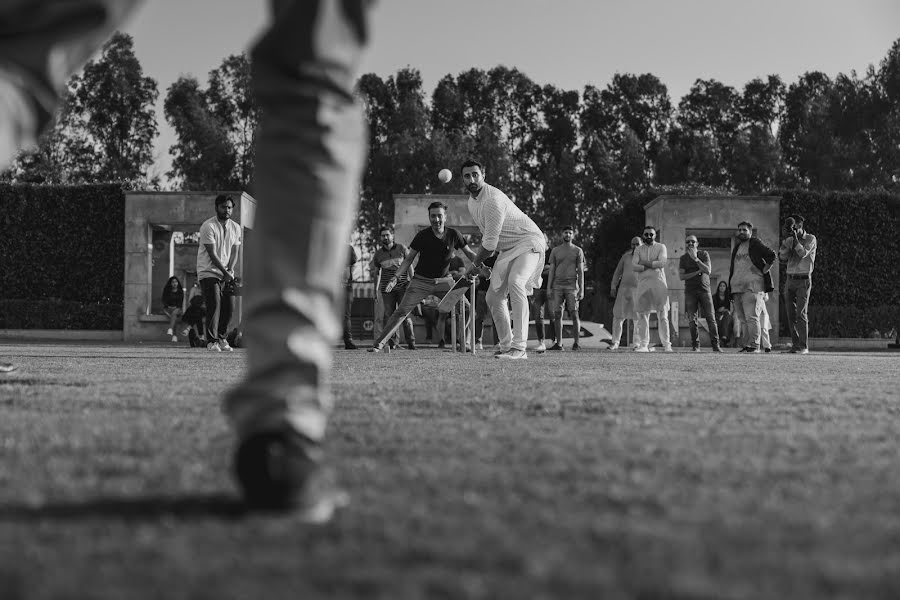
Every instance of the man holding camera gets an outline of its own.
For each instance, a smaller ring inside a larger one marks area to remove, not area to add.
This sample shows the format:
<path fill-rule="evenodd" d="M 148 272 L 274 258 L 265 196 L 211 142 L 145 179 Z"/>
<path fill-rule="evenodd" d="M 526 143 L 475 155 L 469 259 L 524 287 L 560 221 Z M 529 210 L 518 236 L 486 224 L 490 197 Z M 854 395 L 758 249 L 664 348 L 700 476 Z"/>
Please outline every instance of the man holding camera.
<path fill-rule="evenodd" d="M 785 230 L 787 235 L 782 242 L 778 252 L 780 260 L 787 262 L 787 278 L 784 290 L 784 296 L 789 327 L 793 346 L 786 353 L 808 354 L 808 317 L 807 312 L 811 287 L 811 278 L 814 267 L 817 245 L 816 236 L 805 231 L 803 216 L 791 215 L 785 220 Z"/>

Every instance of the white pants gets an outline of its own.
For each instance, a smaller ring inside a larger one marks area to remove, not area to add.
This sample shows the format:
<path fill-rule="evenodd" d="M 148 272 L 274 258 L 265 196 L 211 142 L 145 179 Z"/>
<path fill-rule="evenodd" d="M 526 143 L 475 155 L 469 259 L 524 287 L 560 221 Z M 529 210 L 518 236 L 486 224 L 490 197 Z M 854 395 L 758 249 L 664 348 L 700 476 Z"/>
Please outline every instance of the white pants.
<path fill-rule="evenodd" d="M 651 312 L 638 312 L 635 324 L 635 346 L 639 348 L 648 348 L 650 343 L 649 320 Z M 668 313 L 668 306 L 657 312 L 658 318 L 658 329 L 660 341 L 664 347 L 670 347 L 670 337 Z"/>
<path fill-rule="evenodd" d="M 543 252 L 526 252 L 508 262 L 504 273 L 495 268 L 492 274 L 490 287 L 486 295 L 486 301 L 490 309 L 496 332 L 503 350 L 510 349 L 525 350 L 528 336 L 529 312 L 528 294 L 531 290 L 526 288 L 536 269 L 543 258 Z M 511 311 L 506 302 L 507 295 L 509 296 Z"/>

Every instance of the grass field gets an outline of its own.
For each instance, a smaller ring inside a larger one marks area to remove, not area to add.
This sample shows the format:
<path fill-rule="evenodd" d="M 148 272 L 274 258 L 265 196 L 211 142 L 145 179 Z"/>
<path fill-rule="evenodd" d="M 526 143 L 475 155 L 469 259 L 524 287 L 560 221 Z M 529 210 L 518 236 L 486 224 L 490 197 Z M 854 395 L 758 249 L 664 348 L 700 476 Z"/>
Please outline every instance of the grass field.
<path fill-rule="evenodd" d="M 808 356 L 571 352 L 508 362 L 429 349 L 374 355 L 361 351 L 337 351 L 333 386 L 339 403 L 331 423 L 331 451 L 353 502 L 331 524 L 316 528 L 288 518 L 244 515 L 228 474 L 232 441 L 217 403 L 222 392 L 240 378 L 246 356 L 153 346 L 69 345 L 0 345 L 0 355 L 20 365 L 0 383 L 0 599 L 499 598 L 900 598 L 900 353 L 815 353 Z"/>

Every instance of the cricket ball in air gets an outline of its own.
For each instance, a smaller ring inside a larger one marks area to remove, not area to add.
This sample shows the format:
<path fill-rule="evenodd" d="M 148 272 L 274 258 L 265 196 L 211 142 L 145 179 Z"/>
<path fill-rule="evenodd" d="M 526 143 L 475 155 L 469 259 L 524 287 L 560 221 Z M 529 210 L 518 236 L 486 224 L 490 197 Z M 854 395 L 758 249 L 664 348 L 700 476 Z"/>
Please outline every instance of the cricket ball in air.
<path fill-rule="evenodd" d="M 452 177 L 452 173 L 449 169 L 443 168 L 438 174 L 438 178 L 442 183 L 446 183 L 450 181 Z"/>

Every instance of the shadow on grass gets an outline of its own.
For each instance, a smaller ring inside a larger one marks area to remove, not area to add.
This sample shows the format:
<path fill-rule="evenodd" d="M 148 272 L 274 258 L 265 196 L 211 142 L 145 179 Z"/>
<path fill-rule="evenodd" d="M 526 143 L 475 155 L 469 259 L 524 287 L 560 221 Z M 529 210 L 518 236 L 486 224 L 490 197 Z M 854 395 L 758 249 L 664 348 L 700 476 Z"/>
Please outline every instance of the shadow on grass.
<path fill-rule="evenodd" d="M 240 519 L 250 513 L 239 498 L 223 494 L 210 494 L 175 497 L 97 498 L 82 501 L 47 503 L 0 504 L 0 521 L 14 521 L 73 520 L 99 518 L 111 518 L 131 521 L 152 520 L 163 518 L 187 519 L 196 518 Z"/>

